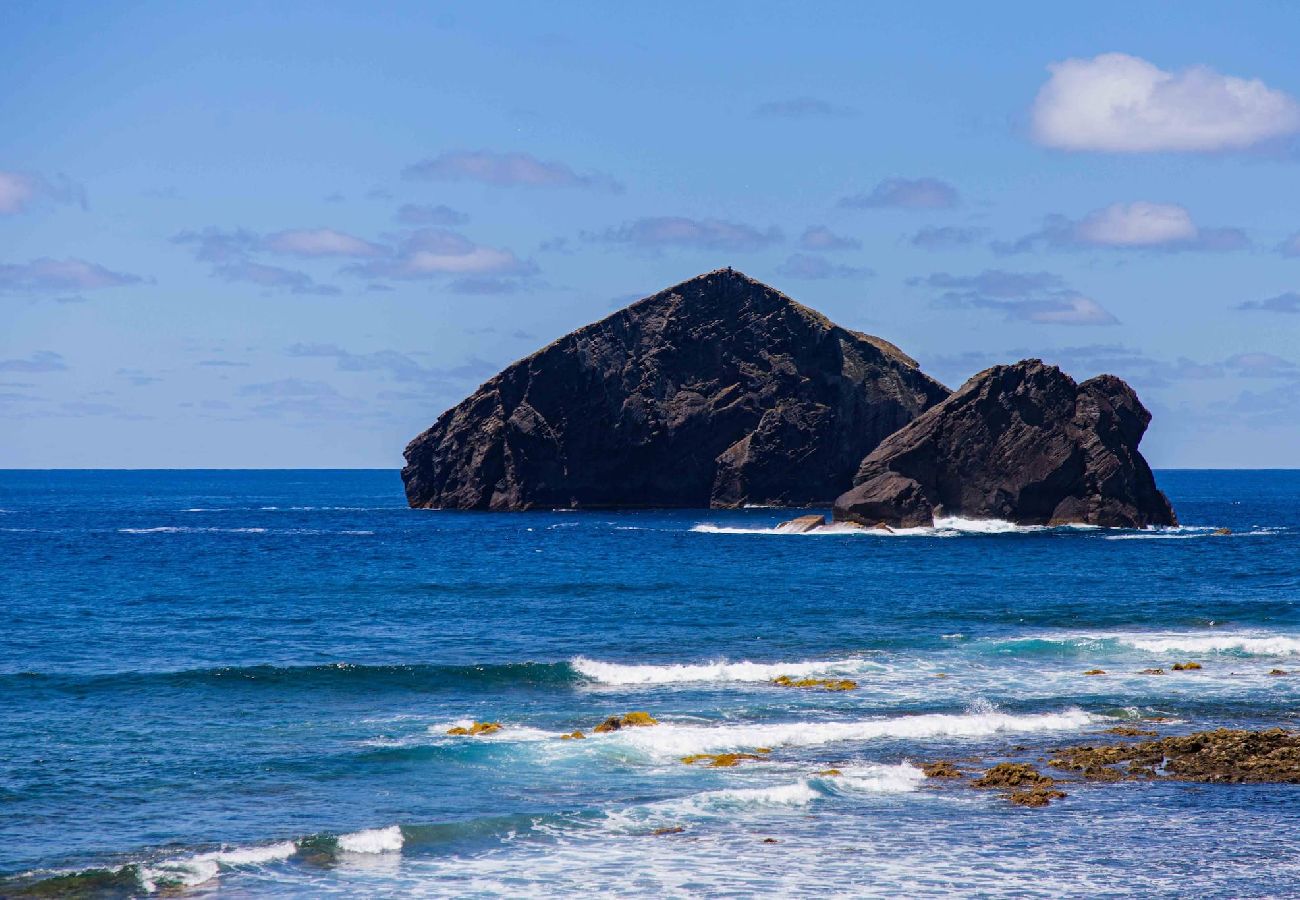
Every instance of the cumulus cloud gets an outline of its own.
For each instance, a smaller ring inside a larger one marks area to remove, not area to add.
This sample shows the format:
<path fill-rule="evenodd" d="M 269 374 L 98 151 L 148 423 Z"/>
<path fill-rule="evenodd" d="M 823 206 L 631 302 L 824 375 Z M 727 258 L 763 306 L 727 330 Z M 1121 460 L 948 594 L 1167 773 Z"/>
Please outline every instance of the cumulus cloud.
<path fill-rule="evenodd" d="M 896 208 L 920 210 L 932 210 L 954 208 L 960 203 L 960 195 L 954 186 L 939 179 L 926 177 L 916 179 L 892 178 L 881 181 L 872 191 L 842 198 L 837 205 L 846 208 Z"/>
<path fill-rule="evenodd" d="M 140 283 L 143 279 L 135 275 L 110 270 L 101 265 L 74 258 L 60 260 L 42 258 L 23 264 L 0 264 L 0 292 L 40 293 L 76 290 L 90 290 L 117 287 Z"/>
<path fill-rule="evenodd" d="M 824 257 L 805 253 L 796 253 L 788 257 L 786 261 L 777 268 L 778 274 L 790 278 L 816 280 L 831 278 L 871 277 L 875 273 L 870 268 L 850 266 L 832 263 Z"/>
<path fill-rule="evenodd" d="M 401 205 L 395 217 L 399 223 L 415 226 L 428 226 L 451 227 L 465 224 L 469 219 L 468 215 L 444 205 L 438 204 L 408 204 Z"/>
<path fill-rule="evenodd" d="M 68 370 L 68 366 L 61 355 L 52 351 L 38 351 L 25 358 L 16 358 L 0 360 L 0 372 L 43 373 Z"/>
<path fill-rule="evenodd" d="M 348 234 L 329 228 L 284 230 L 267 236 L 261 242 L 261 246 L 268 252 L 277 254 L 311 258 L 320 257 L 370 257 L 383 255 L 385 251 L 383 247 Z"/>
<path fill-rule="evenodd" d="M 1045 272 L 1018 273 L 1001 270 L 986 270 L 976 275 L 960 276 L 942 272 L 923 278 L 909 279 L 908 284 L 936 290 L 936 304 L 947 307 L 992 309 L 1002 312 L 1007 320 L 1072 326 L 1117 324 L 1118 320 L 1094 300 L 1068 288 L 1059 276 Z"/>
<path fill-rule="evenodd" d="M 1175 72 L 1164 71 L 1144 59 L 1121 53 L 1106 53 L 1090 59 L 1070 59 L 1049 66 L 1050 78 L 1039 91 L 1031 112 L 1033 138 L 1042 145 L 1061 149 L 1112 152 L 1214 151 L 1239 150 L 1300 130 L 1300 104 L 1284 92 L 1267 87 L 1262 81 L 1222 75 L 1202 65 Z"/>
<path fill-rule="evenodd" d="M 985 228 L 952 226 L 924 226 L 911 236 L 910 242 L 913 246 L 927 250 L 945 250 L 973 244 L 982 238 L 987 232 Z"/>
<path fill-rule="evenodd" d="M 814 251 L 832 251 L 860 249 L 862 245 L 861 241 L 855 238 L 837 235 L 824 226 L 809 226 L 802 235 L 799 242 L 802 249 Z"/>
<path fill-rule="evenodd" d="M 1138 201 L 1129 203 L 1117 203 L 1095 210 L 1075 221 L 1059 214 L 1047 217 L 1042 228 L 1010 243 L 996 242 L 992 248 L 999 253 L 1027 252 L 1043 247 L 1054 249 L 1105 248 L 1159 250 L 1169 252 L 1194 251 L 1231 251 L 1250 247 L 1250 240 L 1242 230 L 1237 228 L 1198 226 L 1187 209 L 1179 205 Z"/>
<path fill-rule="evenodd" d="M 781 242 L 784 236 L 776 226 L 760 229 L 749 225 L 716 219 L 698 219 L 668 216 L 664 217 L 645 217 L 634 220 L 595 236 L 597 240 L 630 245 L 651 250 L 672 247 L 688 247 L 711 250 L 758 250 Z"/>
<path fill-rule="evenodd" d="M 566 187 L 620 192 L 623 186 L 607 175 L 595 172 L 579 173 L 566 164 L 555 161 L 543 161 L 530 154 L 519 152 L 503 153 L 481 150 L 447 152 L 407 167 L 402 173 L 404 178 L 414 180 L 474 181 L 495 186 Z"/>
<path fill-rule="evenodd" d="M 414 231 L 402 237 L 390 257 L 354 266 L 349 271 L 368 277 L 403 279 L 420 279 L 445 275 L 460 276 L 523 276 L 535 274 L 537 270 L 535 264 L 520 259 L 510 250 L 479 245 L 460 234 L 446 229 L 427 228 Z"/>
<path fill-rule="evenodd" d="M 1246 301 L 1239 304 L 1237 308 L 1241 310 L 1254 311 L 1261 311 L 1300 314 L 1300 293 L 1294 292 L 1288 292 L 1263 299 Z"/>
<path fill-rule="evenodd" d="M 814 118 L 836 118 L 854 115 L 856 111 L 849 107 L 837 105 L 824 100 L 806 96 L 789 99 L 768 101 L 761 104 L 752 112 L 755 118 L 809 119 Z"/>
<path fill-rule="evenodd" d="M 85 188 L 59 175 L 53 180 L 35 174 L 0 170 L 0 215 L 13 215 L 25 212 L 35 201 L 44 200 L 60 203 L 76 203 L 84 209 L 86 205 Z"/>

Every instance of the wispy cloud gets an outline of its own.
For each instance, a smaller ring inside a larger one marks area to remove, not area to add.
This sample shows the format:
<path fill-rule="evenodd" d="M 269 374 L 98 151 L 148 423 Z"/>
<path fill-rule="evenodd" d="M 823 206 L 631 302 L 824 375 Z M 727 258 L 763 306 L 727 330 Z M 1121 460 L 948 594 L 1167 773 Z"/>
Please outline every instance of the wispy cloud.
<path fill-rule="evenodd" d="M 944 250 L 971 245 L 982 239 L 987 233 L 987 229 L 978 227 L 944 226 L 924 226 L 912 235 L 909 241 L 913 246 L 927 250 Z"/>
<path fill-rule="evenodd" d="M 458 276 L 528 276 L 536 273 L 537 265 L 519 258 L 510 250 L 477 244 L 459 233 L 444 229 L 427 228 L 414 231 L 401 237 L 391 256 L 352 266 L 349 271 L 369 278 L 420 279 L 447 275 Z"/>
<path fill-rule="evenodd" d="M 784 239 L 781 231 L 774 226 L 764 229 L 745 224 L 710 218 L 702 219 L 674 216 L 640 218 L 590 237 L 604 242 L 628 245 L 644 249 L 657 250 L 672 247 L 686 247 L 711 250 L 759 250 L 779 243 Z"/>
<path fill-rule="evenodd" d="M 270 253 L 308 258 L 331 257 L 372 257 L 384 255 L 385 248 L 357 237 L 329 228 L 285 230 L 268 235 L 261 242 L 261 247 Z"/>
<path fill-rule="evenodd" d="M 791 254 L 777 269 L 778 274 L 789 278 L 815 280 L 834 278 L 866 278 L 874 275 L 874 271 L 866 267 L 856 267 L 834 263 L 821 256 L 804 253 Z"/>
<path fill-rule="evenodd" d="M 495 186 L 562 187 L 621 192 L 624 187 L 610 176 L 596 172 L 579 172 L 562 162 L 541 160 L 529 153 L 480 150 L 447 152 L 409 166 L 401 173 L 405 179 L 416 180 L 474 181 Z"/>
<path fill-rule="evenodd" d="M 909 285 L 927 288 L 937 292 L 936 301 L 937 305 L 960 308 L 982 308 L 1000 311 L 1007 320 L 1046 324 L 1080 326 L 1114 325 L 1119 321 L 1093 299 L 1068 288 L 1059 276 L 1045 272 L 1018 273 L 1001 270 L 986 270 L 976 275 L 959 276 L 941 272 L 922 278 L 909 279 Z"/>
<path fill-rule="evenodd" d="M 1204 65 L 1170 73 L 1141 58 L 1121 53 L 1106 53 L 1090 59 L 1069 59 L 1049 66 L 1050 78 L 1039 92 L 1032 108 L 1032 132 L 1036 141 L 1045 146 L 1068 150 L 1115 152 L 1215 151 L 1238 150 L 1300 130 L 1300 104 L 1284 92 L 1270 88 L 1259 80 L 1222 75 Z"/>
<path fill-rule="evenodd" d="M 468 215 L 444 205 L 438 204 L 416 204 L 408 203 L 401 206 L 394 217 L 399 223 L 412 226 L 426 226 L 453 227 L 465 224 L 469 219 Z"/>
<path fill-rule="evenodd" d="M 1237 309 L 1249 311 L 1259 311 L 1300 314 L 1300 293 L 1294 292 L 1287 292 L 1263 299 L 1246 301 L 1238 304 Z"/>
<path fill-rule="evenodd" d="M 801 249 L 815 251 L 835 251 L 860 249 L 862 245 L 861 241 L 855 238 L 836 234 L 824 226 L 819 225 L 808 227 L 803 233 L 799 242 Z"/>
<path fill-rule="evenodd" d="M 68 370 L 68 366 L 61 355 L 52 351 L 38 351 L 25 358 L 16 358 L 0 360 L 0 372 L 43 373 Z"/>
<path fill-rule="evenodd" d="M 1172 252 L 1205 251 L 1220 252 L 1244 249 L 1250 246 L 1250 240 L 1242 229 L 1222 227 L 1211 228 L 1198 226 L 1187 209 L 1177 204 L 1138 201 L 1130 203 L 1117 203 L 1095 210 L 1075 221 L 1060 215 L 1049 215 L 1040 229 L 1011 242 L 994 242 L 993 250 L 1006 254 L 1029 252 L 1040 248 L 1059 249 L 1102 248 Z"/>
<path fill-rule="evenodd" d="M 214 267 L 213 274 L 226 281 L 249 283 L 266 289 L 283 290 L 293 294 L 334 295 L 341 293 L 338 287 L 316 282 L 311 276 L 304 272 L 256 262 L 251 260 L 238 260 Z"/>
<path fill-rule="evenodd" d="M 836 104 L 817 98 L 805 96 L 788 99 L 767 101 L 756 107 L 753 112 L 755 118 L 803 119 L 828 118 L 838 118 L 855 115 L 857 111 L 850 107 Z"/>
<path fill-rule="evenodd" d="M 881 181 L 871 191 L 844 197 L 838 203 L 839 207 L 864 209 L 877 208 L 894 208 L 918 210 L 936 210 L 954 208 L 960 204 L 960 194 L 951 184 L 935 178 L 925 177 L 916 179 L 892 178 Z"/>
<path fill-rule="evenodd" d="M 462 364 L 449 367 L 433 367 L 422 365 L 412 355 L 394 350 L 382 350 L 365 353 L 354 353 L 334 344 L 320 343 L 297 343 L 286 349 L 289 356 L 303 358 L 325 358 L 334 360 L 338 371 L 351 372 L 376 372 L 384 374 L 397 382 L 421 384 L 430 387 L 470 380 L 481 381 L 496 373 L 498 366 L 482 359 L 472 358 Z"/>
<path fill-rule="evenodd" d="M 37 293 L 90 290 L 126 286 L 140 283 L 144 279 L 135 275 L 111 270 L 101 265 L 74 258 L 60 260 L 42 258 L 23 264 L 0 264 L 0 292 Z"/>
<path fill-rule="evenodd" d="M 58 203 L 76 204 L 84 209 L 86 205 L 85 188 L 61 175 L 51 179 L 36 174 L 11 171 L 0 171 L 0 215 L 15 215 L 27 211 L 33 203 L 42 200 Z"/>

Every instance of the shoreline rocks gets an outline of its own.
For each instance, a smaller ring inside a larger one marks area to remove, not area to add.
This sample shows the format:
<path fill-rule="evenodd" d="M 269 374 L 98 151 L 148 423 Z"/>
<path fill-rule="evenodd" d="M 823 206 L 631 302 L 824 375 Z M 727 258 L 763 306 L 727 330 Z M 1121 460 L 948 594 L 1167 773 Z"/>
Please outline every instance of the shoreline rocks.
<path fill-rule="evenodd" d="M 1137 447 L 1151 417 L 1127 383 L 1105 374 L 1079 384 L 1059 369 L 1032 358 L 1013 365 L 995 366 L 973 377 L 955 393 L 890 436 L 862 461 L 852 488 L 834 502 L 834 519 L 839 521 L 907 527 L 932 526 L 936 517 L 955 516 L 1042 525 L 1081 524 L 1137 528 L 1177 524 L 1176 517 Z"/>

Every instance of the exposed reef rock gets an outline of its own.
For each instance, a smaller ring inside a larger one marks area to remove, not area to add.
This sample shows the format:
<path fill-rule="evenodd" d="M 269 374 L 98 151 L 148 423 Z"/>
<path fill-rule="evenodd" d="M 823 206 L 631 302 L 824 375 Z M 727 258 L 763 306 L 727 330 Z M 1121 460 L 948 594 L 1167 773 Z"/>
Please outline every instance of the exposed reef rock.
<path fill-rule="evenodd" d="M 848 679 L 802 678 L 797 679 L 787 675 L 781 675 L 771 680 L 773 685 L 806 689 L 822 689 L 833 692 L 849 691 L 857 689 L 858 685 L 856 681 Z"/>
<path fill-rule="evenodd" d="M 492 734 L 501 730 L 502 726 L 499 722 L 481 722 L 475 721 L 469 726 L 455 726 L 447 731 L 447 735 L 468 736 L 476 736 L 486 734 Z"/>
<path fill-rule="evenodd" d="M 1013 365 L 995 366 L 973 377 L 958 391 L 890 436 L 862 461 L 852 488 L 834 502 L 836 520 L 907 527 L 932 525 L 935 517 L 956 516 L 1044 525 L 1076 523 L 1118 527 L 1176 525 L 1174 513 L 1137 448 L 1151 416 L 1128 385 L 1114 376 L 1102 375 L 1079 384 L 1057 368 L 1032 358 Z"/>
<path fill-rule="evenodd" d="M 884 340 L 844 329 L 777 291 L 727 268 L 702 275 L 658 293 L 564 337 L 496 375 L 407 446 L 403 480 L 411 507 L 498 510 L 588 507 L 735 507 L 747 504 L 802 506 L 826 503 L 851 486 L 859 462 L 885 438 L 948 395 L 947 388 L 920 372 L 913 360 Z"/>
<path fill-rule="evenodd" d="M 1078 746 L 1054 752 L 1050 765 L 1059 769 L 1076 772 L 1089 779 L 1114 780 L 1121 778 L 1233 783 L 1300 783 L 1300 733 L 1277 728 L 1261 731 L 1221 729 L 1150 741 L 1099 746 Z"/>
<path fill-rule="evenodd" d="M 608 718 L 592 730 L 596 733 L 608 733 L 628 727 L 643 727 L 657 725 L 658 721 L 645 711 L 633 711 L 620 716 L 613 716 Z"/>

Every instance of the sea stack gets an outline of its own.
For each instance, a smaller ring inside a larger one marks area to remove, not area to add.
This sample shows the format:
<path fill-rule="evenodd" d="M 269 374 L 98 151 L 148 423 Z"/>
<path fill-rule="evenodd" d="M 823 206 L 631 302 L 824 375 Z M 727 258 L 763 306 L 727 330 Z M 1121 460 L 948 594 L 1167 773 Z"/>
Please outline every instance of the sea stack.
<path fill-rule="evenodd" d="M 885 438 L 949 395 L 946 388 L 921 372 L 915 361 L 887 341 L 843 328 L 770 287 L 729 268 L 704 274 L 645 298 L 600 321 L 573 332 L 499 373 L 407 445 L 402 477 L 411 507 L 492 510 L 555 508 L 798 506 L 826 504 L 851 485 L 860 461 Z"/>
<path fill-rule="evenodd" d="M 908 527 L 930 525 L 936 517 L 953 516 L 1050 525 L 1074 523 L 1122 527 L 1176 525 L 1174 512 L 1137 447 L 1151 417 L 1130 386 L 1116 376 L 1102 375 L 1079 384 L 1056 367 L 1032 358 L 1013 365 L 996 366 L 974 376 L 956 392 L 884 441 L 862 461 L 853 488 L 834 501 L 835 520 Z"/>

